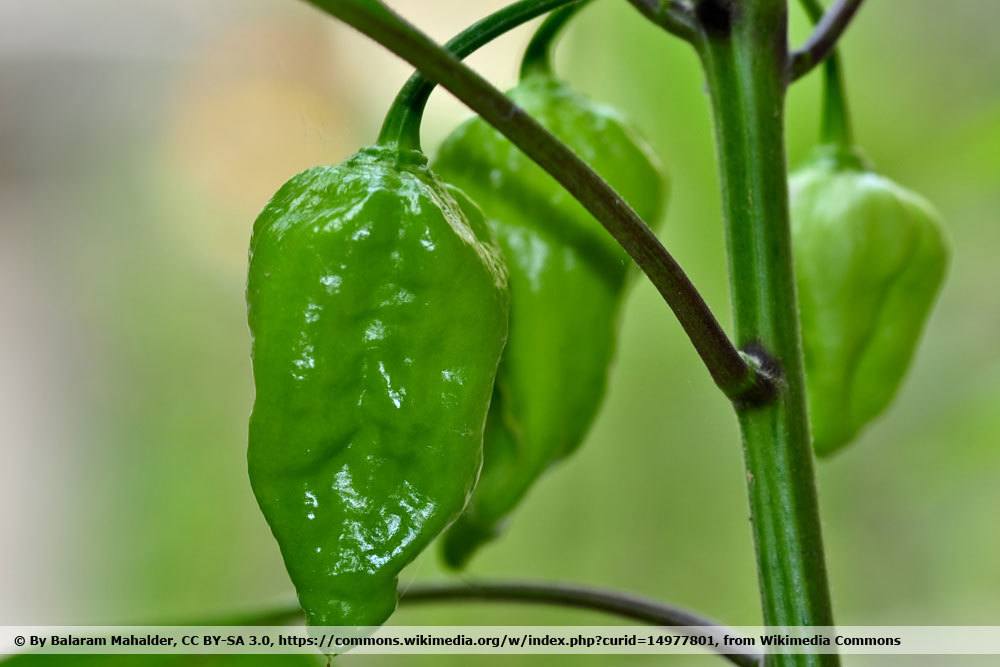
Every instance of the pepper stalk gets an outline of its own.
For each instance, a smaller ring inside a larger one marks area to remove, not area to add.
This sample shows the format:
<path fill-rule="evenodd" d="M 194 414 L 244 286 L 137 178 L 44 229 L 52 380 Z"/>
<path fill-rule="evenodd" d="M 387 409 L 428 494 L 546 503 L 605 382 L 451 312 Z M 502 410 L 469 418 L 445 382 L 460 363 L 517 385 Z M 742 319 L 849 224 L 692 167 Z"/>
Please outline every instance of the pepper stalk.
<path fill-rule="evenodd" d="M 821 139 L 824 144 L 834 146 L 845 152 L 852 150 L 854 141 L 853 130 L 840 54 L 834 49 L 824 62 L 822 115 L 821 126 Z M 814 24 L 818 24 L 823 19 L 824 9 L 818 0 L 799 0 L 802 7 Z"/>
<path fill-rule="evenodd" d="M 446 43 L 445 48 L 458 58 L 463 59 L 510 31 L 539 16 L 559 8 L 570 9 L 570 17 L 578 8 L 590 0 L 520 0 L 493 13 L 471 25 Z M 420 150 L 420 128 L 428 100 L 438 84 L 418 72 L 409 78 L 397 95 L 385 117 L 378 141 L 381 145 L 395 145 L 403 149 Z"/>

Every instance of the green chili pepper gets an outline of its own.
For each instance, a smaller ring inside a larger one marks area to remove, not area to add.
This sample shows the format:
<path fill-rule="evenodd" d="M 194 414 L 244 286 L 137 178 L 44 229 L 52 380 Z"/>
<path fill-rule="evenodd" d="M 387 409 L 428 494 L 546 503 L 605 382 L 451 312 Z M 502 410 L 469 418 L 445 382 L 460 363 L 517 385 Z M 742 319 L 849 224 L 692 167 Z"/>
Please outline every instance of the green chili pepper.
<path fill-rule="evenodd" d="M 581 444 L 600 406 L 615 345 L 617 326 L 630 263 L 626 254 L 599 223 L 550 176 L 482 120 L 475 118 L 458 128 L 444 143 L 435 162 L 435 171 L 468 193 L 482 207 L 499 240 L 507 262 L 511 284 L 511 329 L 487 423 L 483 472 L 466 511 L 447 533 L 442 546 L 445 562 L 460 568 L 478 547 L 498 534 L 502 523 L 541 474 Z M 527 57 L 520 84 L 508 93 L 514 101 L 589 162 L 649 222 L 659 220 L 664 199 L 664 180 L 651 152 L 615 111 L 584 98 L 553 77 L 547 63 Z M 573 7 L 555 12 L 539 31 L 545 40 L 552 40 L 552 22 L 563 21 L 577 8 Z M 538 56 L 537 42 L 528 51 Z"/>
<path fill-rule="evenodd" d="M 507 332 L 508 300 L 505 270 L 479 210 L 460 193 L 442 184 L 428 169 L 422 153 L 377 147 L 363 150 L 339 166 L 315 167 L 293 178 L 280 189 L 255 222 L 247 293 L 257 396 L 250 422 L 249 465 L 253 490 L 277 541 L 309 622 L 315 625 L 379 625 L 395 609 L 397 573 L 463 510 L 481 465 L 483 431 L 495 375 Z"/>
<path fill-rule="evenodd" d="M 910 364 L 926 320 L 944 277 L 949 254 L 941 231 L 938 215 L 924 199 L 864 167 L 860 158 L 834 146 L 821 149 L 815 159 L 791 178 L 793 238 L 810 413 L 815 451 L 821 455 L 828 455 L 847 445 L 864 426 L 881 414 L 894 398 Z"/>

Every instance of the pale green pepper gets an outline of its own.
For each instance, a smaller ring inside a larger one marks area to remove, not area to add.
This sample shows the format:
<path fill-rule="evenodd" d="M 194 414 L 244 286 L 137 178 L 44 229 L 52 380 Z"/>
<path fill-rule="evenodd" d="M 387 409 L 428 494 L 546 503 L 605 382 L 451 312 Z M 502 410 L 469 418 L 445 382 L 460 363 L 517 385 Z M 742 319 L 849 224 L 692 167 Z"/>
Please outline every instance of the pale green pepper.
<path fill-rule="evenodd" d="M 937 213 L 926 200 L 868 169 L 856 155 L 835 147 L 821 147 L 809 165 L 795 173 L 790 180 L 793 243 L 802 329 L 809 408 L 815 452 L 829 456 L 853 440 L 862 429 L 885 410 L 899 390 L 944 277 L 949 255 Z"/>

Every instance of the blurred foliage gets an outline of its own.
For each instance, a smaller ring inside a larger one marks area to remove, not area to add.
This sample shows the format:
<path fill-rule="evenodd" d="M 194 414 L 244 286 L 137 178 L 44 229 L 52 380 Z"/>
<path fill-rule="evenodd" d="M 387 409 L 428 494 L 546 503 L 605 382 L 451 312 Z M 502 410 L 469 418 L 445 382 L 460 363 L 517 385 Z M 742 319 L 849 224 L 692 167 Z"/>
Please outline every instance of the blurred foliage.
<path fill-rule="evenodd" d="M 15 387 L 29 378 L 49 390 L 17 397 L 31 422 L 65 424 L 65 434 L 44 443 L 0 429 L 0 441 L 17 477 L 51 479 L 44 551 L 28 523 L 9 525 L 2 542 L 12 565 L 2 568 L 0 613 L 10 623 L 150 622 L 158 618 L 248 610 L 293 597 L 275 545 L 253 501 L 245 473 L 245 436 L 251 393 L 243 300 L 245 255 L 253 215 L 286 177 L 317 162 L 336 161 L 371 139 L 385 102 L 406 71 L 371 44 L 291 2 L 228 3 L 165 58 L 124 46 L 110 58 L 56 52 L 0 59 L 0 93 L 10 104 L 0 119 L 0 187 L 4 193 L 0 247 L 26 259 L 18 284 L 31 285 L 31 303 L 51 304 L 54 315 L 4 300 L 2 338 L 45 331 L 36 344 L 17 344 L 32 370 L 0 384 Z M 995 289 L 1000 231 L 1000 43 L 992 35 L 1000 5 L 980 0 L 913 0 L 867 5 L 845 40 L 845 58 L 859 141 L 882 172 L 929 197 L 941 210 L 955 251 L 951 274 L 908 379 L 894 407 L 847 452 L 820 466 L 820 493 L 838 621 L 844 624 L 989 624 L 998 620 L 1000 471 L 1000 293 Z M 474 561 L 468 576 L 567 580 L 620 588 L 686 605 L 735 625 L 760 622 L 738 434 L 732 414 L 652 288 L 641 282 L 631 296 L 606 406 L 582 451 L 537 487 L 503 539 Z M 584 13 L 558 57 L 565 76 L 592 96 L 623 108 L 652 140 L 675 184 L 663 237 L 723 320 L 728 322 L 727 284 L 709 114 L 697 60 L 689 48 L 648 25 L 625 3 L 600 2 Z M 402 624 L 605 623 L 605 617 L 556 609 L 472 605 L 400 610 L 393 621 Z M 817 77 L 809 77 L 789 94 L 789 160 L 800 162 L 817 135 Z M 342 664 L 498 665 L 505 657 L 345 657 Z M 476 65 L 513 73 L 523 35 L 505 41 Z M 432 550 L 404 573 L 403 583 L 445 577 Z M 463 111 L 443 94 L 435 99 L 432 140 Z M 714 658 L 635 656 L 615 664 L 716 664 Z M 605 657 L 519 657 L 518 664 L 608 664 Z M 442 14 L 404 1 L 395 4 L 417 23 L 433 29 Z M 5 503 L 26 507 L 28 485 L 5 487 Z M 498 3 L 456 4 L 470 22 Z M 805 19 L 793 9 L 795 39 L 805 36 Z M 179 41 L 175 33 L 157 32 L 147 40 Z"/>

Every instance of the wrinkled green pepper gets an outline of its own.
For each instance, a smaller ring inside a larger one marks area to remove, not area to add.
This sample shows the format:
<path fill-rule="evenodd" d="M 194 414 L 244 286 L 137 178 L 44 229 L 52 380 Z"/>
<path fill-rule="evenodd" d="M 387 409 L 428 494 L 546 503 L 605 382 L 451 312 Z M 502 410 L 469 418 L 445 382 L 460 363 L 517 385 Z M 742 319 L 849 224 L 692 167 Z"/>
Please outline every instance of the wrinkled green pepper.
<path fill-rule="evenodd" d="M 600 406 L 614 349 L 620 309 L 631 265 L 626 254 L 600 224 L 551 177 L 481 119 L 473 119 L 460 126 L 443 144 L 433 166 L 442 177 L 466 191 L 483 209 L 500 242 L 510 272 L 511 300 L 510 338 L 502 360 L 486 430 L 484 469 L 467 510 L 446 534 L 442 553 L 447 564 L 460 568 L 480 545 L 497 536 L 505 519 L 542 473 L 581 444 Z M 584 98 L 547 73 L 539 72 L 527 76 L 508 95 L 590 164 L 651 224 L 660 219 L 665 197 L 665 182 L 652 153 L 615 111 Z"/>
<path fill-rule="evenodd" d="M 944 278 L 949 255 L 937 213 L 924 199 L 866 168 L 860 158 L 835 147 L 823 147 L 809 165 L 795 173 L 790 182 L 793 243 L 802 329 L 809 408 L 815 452 L 827 456 L 851 442 L 864 426 L 881 414 L 894 398 L 910 364 L 926 320 Z"/>
<path fill-rule="evenodd" d="M 483 431 L 495 375 L 507 333 L 508 297 L 504 262 L 477 207 L 431 174 L 421 153 L 377 147 L 363 150 L 341 165 L 313 168 L 286 182 L 255 221 L 247 293 L 256 396 L 250 423 L 248 460 L 253 491 L 275 536 L 309 622 L 314 625 L 380 625 L 393 611 L 397 601 L 397 573 L 463 510 L 481 465 Z"/>

